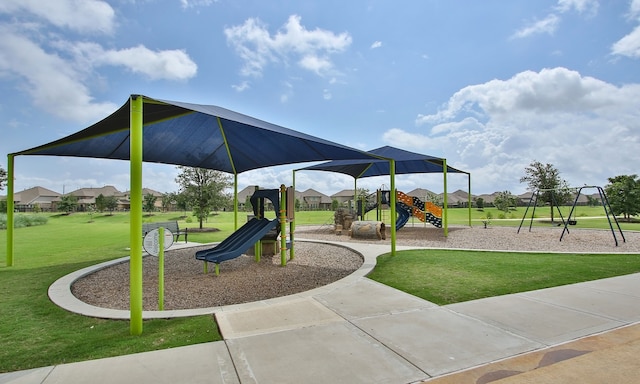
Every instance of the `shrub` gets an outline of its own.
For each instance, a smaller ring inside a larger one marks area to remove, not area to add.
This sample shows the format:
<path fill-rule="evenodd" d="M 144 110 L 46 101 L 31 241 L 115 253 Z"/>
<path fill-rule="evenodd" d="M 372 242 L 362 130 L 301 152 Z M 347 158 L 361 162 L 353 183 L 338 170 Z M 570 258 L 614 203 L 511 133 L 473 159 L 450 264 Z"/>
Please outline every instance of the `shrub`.
<path fill-rule="evenodd" d="M 18 214 L 14 216 L 14 228 L 19 228 L 39 225 L 43 225 L 47 224 L 48 220 L 48 216 L 38 215 L 32 215 Z M 0 229 L 7 229 L 7 214 L 0 214 Z"/>

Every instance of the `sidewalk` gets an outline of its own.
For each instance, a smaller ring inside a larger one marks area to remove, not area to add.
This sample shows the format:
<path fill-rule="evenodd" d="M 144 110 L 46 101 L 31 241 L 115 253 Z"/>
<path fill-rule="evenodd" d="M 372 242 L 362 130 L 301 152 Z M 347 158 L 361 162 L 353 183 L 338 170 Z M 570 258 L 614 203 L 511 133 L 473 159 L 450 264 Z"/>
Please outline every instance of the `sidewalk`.
<path fill-rule="evenodd" d="M 212 309 L 225 341 L 1 374 L 0 383 L 195 383 L 420 383 L 565 383 L 635 382 L 640 375 L 640 274 L 630 275 L 548 289 L 465 302 L 441 307 L 365 278 L 378 255 L 389 251 L 388 246 L 354 243 L 343 244 L 365 255 L 364 266 L 350 276 L 330 285 L 296 295 L 259 302 Z M 64 290 L 50 288 L 50 294 L 64 296 Z"/>

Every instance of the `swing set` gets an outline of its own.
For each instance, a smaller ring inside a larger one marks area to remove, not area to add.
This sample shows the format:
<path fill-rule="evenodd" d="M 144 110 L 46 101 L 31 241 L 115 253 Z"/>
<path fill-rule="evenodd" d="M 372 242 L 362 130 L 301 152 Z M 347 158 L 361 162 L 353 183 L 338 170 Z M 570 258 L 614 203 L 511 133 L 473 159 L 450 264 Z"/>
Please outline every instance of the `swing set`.
<path fill-rule="evenodd" d="M 576 225 L 578 221 L 574 218 L 572 219 L 578 201 L 583 189 L 597 189 L 600 199 L 601 204 L 605 212 L 611 232 L 615 242 L 615 245 L 618 246 L 618 238 L 617 238 L 613 223 L 614 223 L 624 243 L 626 240 L 616 217 L 613 213 L 605 192 L 601 186 L 585 186 L 577 188 L 572 188 L 577 191 L 570 213 L 566 221 L 564 218 L 557 203 L 556 194 L 557 189 L 539 189 L 531 196 L 517 232 L 518 234 L 522 226 L 527 215 L 529 208 L 533 206 L 532 214 L 530 219 L 529 230 L 531 232 L 533 220 L 534 218 L 540 192 L 551 192 L 551 201 L 553 206 L 555 206 L 562 221 L 563 229 L 559 241 L 562 241 L 565 233 L 569 234 L 569 225 Z"/>

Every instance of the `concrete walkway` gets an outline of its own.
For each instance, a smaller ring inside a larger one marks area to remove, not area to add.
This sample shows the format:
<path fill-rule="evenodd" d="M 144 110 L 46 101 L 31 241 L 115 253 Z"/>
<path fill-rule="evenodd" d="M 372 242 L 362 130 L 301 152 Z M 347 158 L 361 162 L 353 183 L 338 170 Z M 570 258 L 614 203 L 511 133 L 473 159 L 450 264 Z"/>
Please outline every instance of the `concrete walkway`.
<path fill-rule="evenodd" d="M 565 383 L 637 382 L 640 372 L 640 274 L 631 275 L 444 306 L 438 306 L 363 277 L 374 267 L 376 256 L 389 251 L 388 246 L 354 243 L 342 243 L 364 255 L 365 264 L 352 275 L 330 285 L 295 295 L 253 303 L 195 311 L 199 313 L 214 313 L 225 341 L 1 374 L 0 383 L 205 383 L 416 383 L 425 381 L 435 383 Z M 48 290 L 52 300 L 70 310 L 76 309 L 84 314 L 105 317 L 105 312 L 93 312 L 83 303 L 68 298 L 69 277 Z M 144 317 L 163 317 L 154 312 L 145 312 Z"/>

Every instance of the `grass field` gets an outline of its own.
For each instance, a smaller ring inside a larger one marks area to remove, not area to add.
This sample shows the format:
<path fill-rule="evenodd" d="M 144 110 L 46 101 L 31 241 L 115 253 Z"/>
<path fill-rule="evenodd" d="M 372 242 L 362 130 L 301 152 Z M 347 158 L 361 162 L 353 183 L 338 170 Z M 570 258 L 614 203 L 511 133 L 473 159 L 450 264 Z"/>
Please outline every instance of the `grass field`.
<path fill-rule="evenodd" d="M 640 272 L 640 255 L 632 254 L 566 254 L 522 253 L 444 250 L 413 250 L 400 252 L 394 257 L 383 255 L 378 258 L 376 267 L 367 277 L 435 303 L 441 305 L 574 283 L 633 273 Z"/>
<path fill-rule="evenodd" d="M 142 336 L 129 336 L 129 322 L 94 319 L 69 313 L 52 304 L 46 295 L 49 285 L 60 277 L 87 266 L 128 255 L 128 239 L 129 217 L 125 212 L 112 215 L 76 213 L 71 215 L 47 215 L 47 224 L 15 229 L 15 258 L 13 267 L 6 267 L 6 231 L 0 231 L 0 341 L 0 372 L 11 371 L 219 340 L 220 336 L 213 318 L 208 316 L 179 319 L 145 321 Z M 638 267 L 636 258 L 620 259 L 611 255 L 600 255 L 601 261 L 590 255 L 589 264 L 601 263 L 601 275 L 573 268 L 572 263 L 584 261 L 587 256 L 567 256 L 567 264 L 560 264 L 560 258 L 543 254 L 531 254 L 527 257 L 512 257 L 490 252 L 466 252 L 444 251 L 425 255 L 402 251 L 393 261 L 383 258 L 371 277 L 378 279 L 396 276 L 386 284 L 401 287 L 413 294 L 438 303 L 454 302 L 476 297 L 463 290 L 471 288 L 488 296 L 510 292 L 503 288 L 525 290 L 573 282 L 550 272 L 572 268 L 578 278 L 586 280 L 611 275 L 636 272 Z M 220 212 L 209 219 L 205 226 L 219 231 L 190 233 L 189 240 L 204 243 L 221 241 L 234 231 L 233 212 Z M 576 215 L 579 227 L 608 228 L 607 219 L 590 217 L 603 216 L 602 208 L 581 208 Z M 315 224 L 332 224 L 333 211 L 313 211 L 296 213 L 296 225 Z M 181 228 L 198 228 L 198 223 L 191 218 L 185 219 L 183 213 L 167 213 L 145 217 L 144 221 L 179 220 Z M 497 219 L 499 212 L 492 212 L 491 225 L 518 225 L 524 210 L 520 208 L 503 220 Z M 450 209 L 449 220 L 450 225 L 466 225 L 469 217 L 467 209 Z M 509 278 L 515 271 L 525 275 L 547 275 L 547 281 L 520 279 L 522 283 L 516 287 Z M 473 225 L 479 225 L 490 209 L 480 211 L 472 209 Z M 535 218 L 544 221 L 549 209 L 537 209 Z M 640 223 L 621 223 L 624 230 L 638 230 Z M 431 286 L 407 284 L 417 280 L 433 282 Z M 239 213 L 239 226 L 246 222 L 246 213 Z M 510 263 L 500 268 L 493 268 L 506 259 Z M 412 275 L 419 270 L 420 280 Z M 536 225 L 550 225 L 536 221 Z M 539 269 L 548 266 L 550 271 Z"/>

